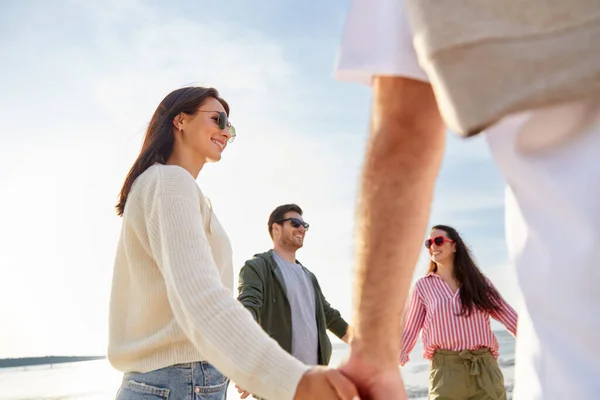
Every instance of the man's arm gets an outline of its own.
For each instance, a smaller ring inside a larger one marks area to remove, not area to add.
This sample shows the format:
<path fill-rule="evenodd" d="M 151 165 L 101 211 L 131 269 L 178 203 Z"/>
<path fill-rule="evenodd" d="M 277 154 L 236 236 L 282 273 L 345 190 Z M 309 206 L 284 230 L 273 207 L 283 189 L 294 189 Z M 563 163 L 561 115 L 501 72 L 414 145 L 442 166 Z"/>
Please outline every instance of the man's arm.
<path fill-rule="evenodd" d="M 336 309 L 332 307 L 323 294 L 322 290 L 315 275 L 311 273 L 312 279 L 322 303 L 326 322 L 327 329 L 334 333 L 339 338 L 348 344 L 350 328 L 347 322 L 342 317 L 340 312 Z"/>
<path fill-rule="evenodd" d="M 371 130 L 363 171 L 358 207 L 356 247 L 355 316 L 350 359 L 344 370 L 354 378 L 352 361 L 360 360 L 361 367 L 379 371 L 397 371 L 397 361 L 400 354 L 402 317 L 412 276 L 429 218 L 435 180 L 438 174 L 443 156 L 445 143 L 445 130 L 430 84 L 419 81 L 396 77 L 375 77 L 373 84 L 373 104 Z"/>
<path fill-rule="evenodd" d="M 324 309 L 327 326 L 327 330 L 328 329 L 338 337 L 345 342 L 348 343 L 349 337 L 350 327 L 348 323 L 343 319 L 339 311 L 331 306 L 327 301 L 323 295 L 322 300 Z"/>
<path fill-rule="evenodd" d="M 263 284 L 254 264 L 248 261 L 247 261 L 241 269 L 239 274 L 238 295 L 238 301 L 241 302 L 244 307 L 250 311 L 256 321 L 260 324 L 261 318 L 261 312 L 263 300 Z"/>

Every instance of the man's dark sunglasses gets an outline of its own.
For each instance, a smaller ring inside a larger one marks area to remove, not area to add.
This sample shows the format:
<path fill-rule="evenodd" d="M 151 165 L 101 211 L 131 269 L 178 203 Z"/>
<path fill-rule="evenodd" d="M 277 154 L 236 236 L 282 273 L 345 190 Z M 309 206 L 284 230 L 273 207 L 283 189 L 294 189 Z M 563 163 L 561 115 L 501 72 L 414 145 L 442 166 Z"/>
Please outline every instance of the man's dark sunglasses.
<path fill-rule="evenodd" d="M 310 225 L 304 221 L 301 220 L 297 218 L 288 218 L 277 221 L 276 223 L 281 224 L 289 220 L 293 228 L 298 228 L 301 226 L 306 230 L 308 230 Z"/>
<path fill-rule="evenodd" d="M 205 110 L 199 110 L 197 111 L 204 112 L 215 112 L 219 114 L 217 121 L 218 126 L 219 124 L 219 129 L 223 130 L 227 130 L 230 134 L 231 135 L 229 139 L 228 140 L 229 143 L 233 143 L 236 137 L 236 132 L 235 128 L 228 119 L 228 115 L 224 112 Z"/>

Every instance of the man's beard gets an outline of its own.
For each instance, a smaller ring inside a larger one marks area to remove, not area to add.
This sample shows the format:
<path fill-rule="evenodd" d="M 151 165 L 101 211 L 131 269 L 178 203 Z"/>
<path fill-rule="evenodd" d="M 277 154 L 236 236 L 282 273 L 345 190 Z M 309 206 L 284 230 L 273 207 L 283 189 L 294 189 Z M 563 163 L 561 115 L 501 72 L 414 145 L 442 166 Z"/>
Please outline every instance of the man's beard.
<path fill-rule="evenodd" d="M 289 235 L 288 237 L 283 238 L 282 242 L 284 246 L 296 250 L 302 247 L 303 245 L 303 239 L 301 239 L 299 243 L 293 235 Z"/>

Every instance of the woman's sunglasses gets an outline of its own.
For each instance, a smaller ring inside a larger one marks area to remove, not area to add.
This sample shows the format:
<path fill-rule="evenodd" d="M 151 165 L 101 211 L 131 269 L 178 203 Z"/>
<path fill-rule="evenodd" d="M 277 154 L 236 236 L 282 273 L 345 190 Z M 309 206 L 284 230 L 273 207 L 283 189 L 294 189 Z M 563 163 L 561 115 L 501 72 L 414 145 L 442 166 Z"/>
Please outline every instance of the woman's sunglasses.
<path fill-rule="evenodd" d="M 304 221 L 301 220 L 297 218 L 287 218 L 276 222 L 276 223 L 281 224 L 289 220 L 293 228 L 298 228 L 301 226 L 306 230 L 308 230 L 310 225 Z"/>
<path fill-rule="evenodd" d="M 449 239 L 443 236 L 437 236 L 436 238 L 430 239 L 425 240 L 424 244 L 427 249 L 428 247 L 428 249 L 434 244 L 437 246 L 442 246 L 445 242 L 454 243 L 454 240 Z"/>
<path fill-rule="evenodd" d="M 216 122 L 221 130 L 227 130 L 231 136 L 228 140 L 229 143 L 233 143 L 236 137 L 236 132 L 235 128 L 228 119 L 228 115 L 224 112 L 205 110 L 197 110 L 203 112 L 215 112 L 219 114 Z"/>

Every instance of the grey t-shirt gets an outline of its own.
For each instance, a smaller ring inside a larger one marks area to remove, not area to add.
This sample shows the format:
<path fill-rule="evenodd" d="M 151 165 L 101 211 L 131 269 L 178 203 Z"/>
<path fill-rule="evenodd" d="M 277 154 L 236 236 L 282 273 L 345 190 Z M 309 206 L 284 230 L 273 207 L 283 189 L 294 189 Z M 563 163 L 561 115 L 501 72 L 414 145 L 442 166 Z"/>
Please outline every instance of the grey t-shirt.
<path fill-rule="evenodd" d="M 287 293 L 287 297 L 291 307 L 292 325 L 292 355 L 307 365 L 318 365 L 318 335 L 316 319 L 314 287 L 311 279 L 305 272 L 301 265 L 295 263 L 291 263 L 285 260 L 274 251 L 273 252 L 274 259 L 281 271 L 285 282 Z"/>

